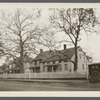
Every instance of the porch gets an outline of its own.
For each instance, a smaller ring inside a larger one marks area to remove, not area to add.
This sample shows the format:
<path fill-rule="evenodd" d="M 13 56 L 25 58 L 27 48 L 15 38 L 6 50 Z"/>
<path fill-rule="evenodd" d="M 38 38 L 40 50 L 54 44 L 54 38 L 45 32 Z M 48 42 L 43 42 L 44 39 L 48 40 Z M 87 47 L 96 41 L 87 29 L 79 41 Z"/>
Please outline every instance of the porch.
<path fill-rule="evenodd" d="M 47 64 L 49 65 L 44 65 L 43 68 L 43 72 L 58 72 L 59 70 L 59 65 L 57 64 Z"/>
<path fill-rule="evenodd" d="M 6 73 L 10 74 L 19 73 L 20 73 L 20 68 L 12 68 L 7 70 L 6 69 Z"/>

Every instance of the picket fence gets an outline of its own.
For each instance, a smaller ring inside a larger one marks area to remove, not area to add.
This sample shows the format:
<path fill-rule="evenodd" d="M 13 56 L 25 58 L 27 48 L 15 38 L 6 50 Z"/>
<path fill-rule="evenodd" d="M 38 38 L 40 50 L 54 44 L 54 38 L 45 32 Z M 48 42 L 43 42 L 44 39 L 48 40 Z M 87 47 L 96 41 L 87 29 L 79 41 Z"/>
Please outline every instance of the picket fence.
<path fill-rule="evenodd" d="M 60 79 L 65 78 L 87 78 L 87 75 L 85 74 L 83 74 L 76 72 L 72 73 L 38 73 L 24 74 L 25 73 L 21 74 L 0 74 L 0 78 L 12 78 L 16 79 L 23 78 L 38 79 L 38 78 L 43 79 L 41 78 L 46 79 L 44 78 L 48 79 L 52 79 L 57 78 L 57 79 L 62 78 Z"/>

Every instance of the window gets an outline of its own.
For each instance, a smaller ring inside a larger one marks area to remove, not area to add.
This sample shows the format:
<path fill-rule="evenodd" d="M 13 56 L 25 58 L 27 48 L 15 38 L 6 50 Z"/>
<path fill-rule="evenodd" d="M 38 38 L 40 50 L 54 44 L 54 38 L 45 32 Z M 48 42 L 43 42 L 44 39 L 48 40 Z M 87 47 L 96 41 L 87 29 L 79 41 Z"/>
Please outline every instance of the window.
<path fill-rule="evenodd" d="M 82 64 L 83 69 L 84 71 L 84 64 Z"/>
<path fill-rule="evenodd" d="M 79 58 L 81 59 L 81 54 L 79 54 Z"/>
<path fill-rule="evenodd" d="M 37 61 L 35 61 L 35 66 L 37 63 Z"/>
<path fill-rule="evenodd" d="M 94 69 L 94 66 L 91 67 Z"/>
<path fill-rule="evenodd" d="M 52 66 L 50 67 L 48 67 L 48 72 L 52 72 Z"/>
<path fill-rule="evenodd" d="M 65 71 L 68 71 L 68 66 L 69 65 L 65 64 Z"/>
<path fill-rule="evenodd" d="M 40 65 L 40 61 L 38 61 L 38 65 Z"/>
<path fill-rule="evenodd" d="M 36 72 L 39 73 L 40 71 L 40 67 L 36 67 Z"/>
<path fill-rule="evenodd" d="M 57 72 L 57 68 L 58 68 L 56 65 L 54 68 L 53 66 L 53 71 L 56 72 Z"/>
<path fill-rule="evenodd" d="M 98 66 L 95 66 L 96 69 L 98 69 Z"/>

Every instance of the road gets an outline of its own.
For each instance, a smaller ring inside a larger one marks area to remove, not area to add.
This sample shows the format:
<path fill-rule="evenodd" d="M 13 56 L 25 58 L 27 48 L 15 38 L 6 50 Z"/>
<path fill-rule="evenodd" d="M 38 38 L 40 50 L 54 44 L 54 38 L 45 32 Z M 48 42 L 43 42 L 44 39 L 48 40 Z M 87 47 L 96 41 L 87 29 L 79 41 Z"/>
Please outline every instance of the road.
<path fill-rule="evenodd" d="M 100 82 L 96 83 L 94 83 L 90 84 L 87 80 L 65 80 L 67 81 L 62 83 L 58 82 L 31 82 L 17 81 L 1 80 L 0 81 L 0 91 L 100 91 Z"/>

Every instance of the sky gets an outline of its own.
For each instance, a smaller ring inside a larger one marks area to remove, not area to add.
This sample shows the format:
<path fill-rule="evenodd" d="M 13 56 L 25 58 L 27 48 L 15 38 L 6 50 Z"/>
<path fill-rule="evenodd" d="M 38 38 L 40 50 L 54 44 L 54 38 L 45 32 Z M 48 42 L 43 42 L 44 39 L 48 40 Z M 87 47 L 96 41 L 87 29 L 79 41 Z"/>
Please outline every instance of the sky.
<path fill-rule="evenodd" d="M 87 54 L 88 55 L 93 57 L 93 62 L 100 62 L 100 33 L 98 33 L 98 35 L 94 33 L 92 33 L 92 34 L 87 36 L 84 32 L 81 37 L 81 41 L 79 42 L 79 46 L 81 46 L 81 47 Z M 41 24 L 42 22 L 46 23 L 48 21 L 47 16 L 48 18 L 48 10 L 45 8 L 42 12 L 42 17 Z M 65 38 L 66 34 L 65 36 L 65 33 L 61 33 L 57 34 L 57 38 L 59 41 L 62 37 L 62 39 Z M 3 62 L 4 64 L 5 57 L 4 57 L 0 59 L 0 64 L 1 66 Z M 99 7 L 96 11 L 97 16 L 99 17 L 100 13 L 100 9 Z M 63 48 L 63 44 L 61 48 L 62 50 Z"/>
<path fill-rule="evenodd" d="M 82 39 L 79 44 L 80 44 L 80 45 L 83 49 L 84 50 L 86 51 L 88 55 L 89 55 L 93 58 L 93 62 L 100 62 L 100 36 L 95 34 L 90 34 L 92 35 L 88 36 L 88 39 L 86 35 L 82 36 Z"/>

